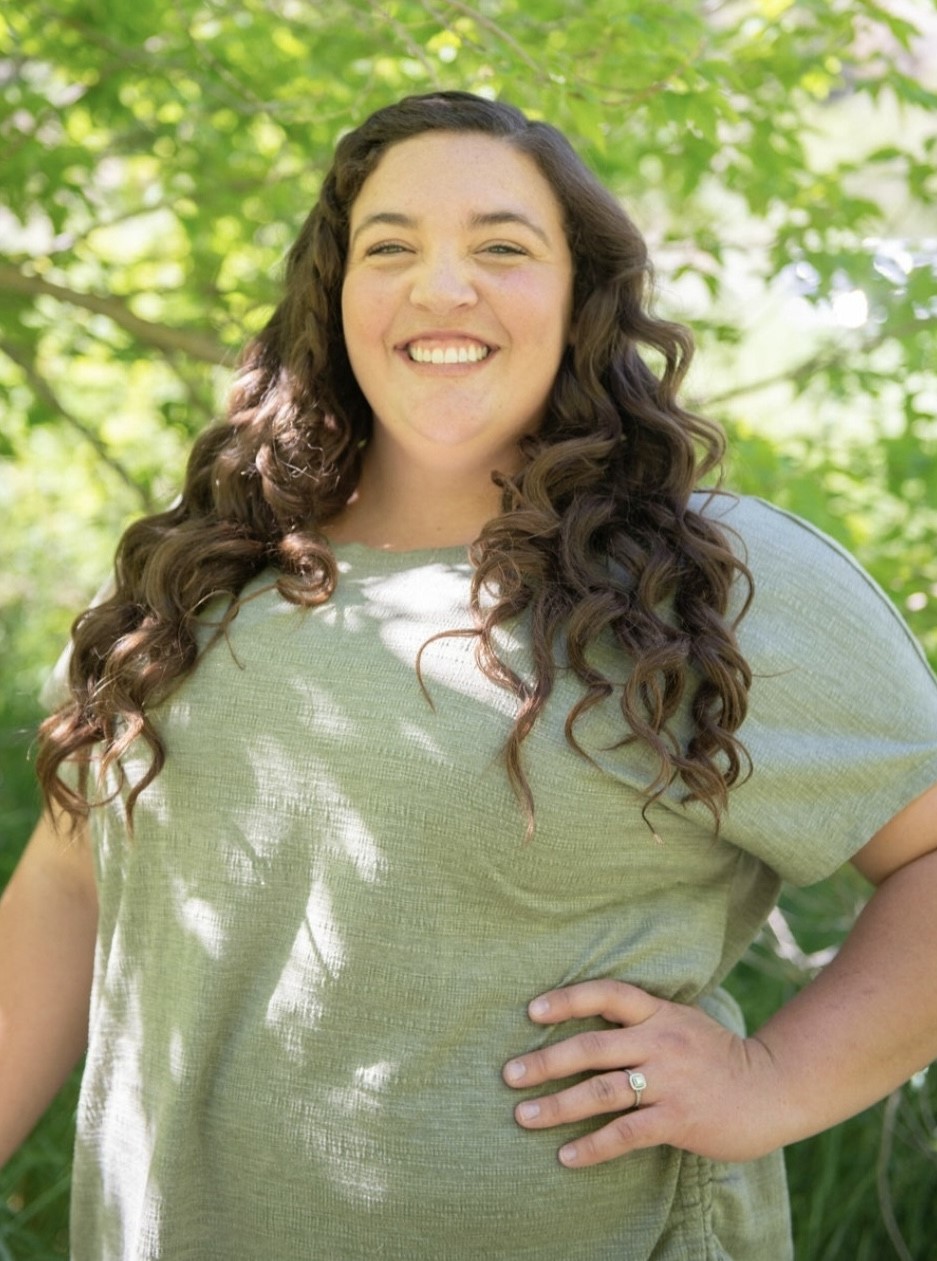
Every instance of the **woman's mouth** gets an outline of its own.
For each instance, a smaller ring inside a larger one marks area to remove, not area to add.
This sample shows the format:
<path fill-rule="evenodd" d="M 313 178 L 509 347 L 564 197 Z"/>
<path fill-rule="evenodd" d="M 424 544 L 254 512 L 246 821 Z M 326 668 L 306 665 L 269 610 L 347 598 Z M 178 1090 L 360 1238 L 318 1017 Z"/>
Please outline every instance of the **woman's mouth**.
<path fill-rule="evenodd" d="M 422 364 L 467 364 L 480 362 L 490 356 L 491 348 L 483 343 L 477 342 L 453 342 L 427 341 L 412 341 L 404 348 L 411 361 Z"/>

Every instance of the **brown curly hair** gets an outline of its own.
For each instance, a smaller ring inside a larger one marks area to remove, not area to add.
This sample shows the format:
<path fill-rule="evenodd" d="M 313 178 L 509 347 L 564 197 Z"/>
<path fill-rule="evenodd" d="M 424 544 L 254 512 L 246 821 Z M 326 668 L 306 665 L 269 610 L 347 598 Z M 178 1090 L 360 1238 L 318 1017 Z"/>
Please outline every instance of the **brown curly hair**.
<path fill-rule="evenodd" d="M 640 739 L 656 754 L 657 775 L 646 787 L 650 803 L 676 779 L 719 820 L 730 787 L 746 772 L 747 756 L 735 734 L 744 719 L 751 677 L 728 614 L 733 586 L 741 577 L 748 606 L 752 580 L 721 527 L 690 506 L 691 490 L 720 463 L 725 442 L 718 426 L 681 408 L 676 398 L 693 350 L 688 330 L 650 314 L 651 271 L 643 236 L 558 130 L 508 105 L 457 91 L 409 97 L 378 111 L 340 141 L 319 197 L 288 256 L 284 296 L 264 329 L 245 349 L 224 420 L 205 431 L 194 444 L 181 497 L 174 507 L 131 524 L 118 546 L 113 594 L 74 623 L 69 700 L 41 725 L 37 770 L 47 799 L 78 820 L 88 815 L 87 769 L 96 753 L 120 773 L 121 755 L 140 738 L 151 750 L 149 772 L 127 792 L 128 819 L 137 796 L 160 771 L 166 752 L 149 714 L 197 666 L 199 615 L 217 595 L 227 596 L 229 621 L 245 584 L 268 566 L 277 570 L 276 587 L 284 599 L 305 607 L 329 600 L 339 576 L 322 526 L 343 509 L 355 487 L 373 418 L 349 365 L 342 332 L 341 301 L 351 206 L 387 147 L 427 131 L 474 132 L 496 137 L 536 162 L 561 204 L 574 269 L 573 322 L 577 336 L 563 356 L 540 431 L 522 442 L 523 467 L 514 476 L 492 474 L 503 495 L 501 512 L 487 523 L 469 550 L 474 567 L 470 602 L 479 668 L 518 697 L 518 712 L 504 749 L 507 771 L 532 825 L 533 806 L 520 749 L 552 690 L 558 643 L 584 690 L 566 721 L 566 737 L 576 750 L 575 722 L 585 711 L 617 691 L 623 723 L 622 744 Z M 532 678 L 523 680 L 498 657 L 493 631 L 525 611 L 531 633 Z M 612 636 L 632 665 L 626 683 L 615 685 L 590 664 L 588 647 L 601 636 Z M 693 731 L 681 745 L 671 727 L 683 702 L 688 702 Z M 77 792 L 58 774 L 68 759 L 82 766 Z M 640 348 L 652 351 L 653 371 Z"/>

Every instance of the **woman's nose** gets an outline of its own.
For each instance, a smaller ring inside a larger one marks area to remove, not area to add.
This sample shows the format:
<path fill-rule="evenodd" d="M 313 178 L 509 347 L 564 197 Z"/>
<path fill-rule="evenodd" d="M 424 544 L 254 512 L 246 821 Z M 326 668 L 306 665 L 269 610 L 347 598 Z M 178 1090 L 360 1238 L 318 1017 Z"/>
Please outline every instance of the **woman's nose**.
<path fill-rule="evenodd" d="M 411 300 L 415 306 L 434 311 L 440 311 L 474 305 L 477 300 L 477 293 L 470 276 L 468 261 L 448 253 L 425 257 L 420 263 L 411 290 Z"/>

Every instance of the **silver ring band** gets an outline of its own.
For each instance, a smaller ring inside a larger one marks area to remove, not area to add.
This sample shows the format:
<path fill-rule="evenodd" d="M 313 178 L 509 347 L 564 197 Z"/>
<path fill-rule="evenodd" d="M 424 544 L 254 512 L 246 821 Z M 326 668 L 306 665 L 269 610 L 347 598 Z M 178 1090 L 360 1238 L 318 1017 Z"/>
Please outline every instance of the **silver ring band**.
<path fill-rule="evenodd" d="M 647 1079 L 641 1071 L 627 1070 L 628 1080 L 629 1084 L 635 1095 L 635 1101 L 632 1108 L 636 1109 L 640 1106 L 642 1095 L 647 1085 Z"/>

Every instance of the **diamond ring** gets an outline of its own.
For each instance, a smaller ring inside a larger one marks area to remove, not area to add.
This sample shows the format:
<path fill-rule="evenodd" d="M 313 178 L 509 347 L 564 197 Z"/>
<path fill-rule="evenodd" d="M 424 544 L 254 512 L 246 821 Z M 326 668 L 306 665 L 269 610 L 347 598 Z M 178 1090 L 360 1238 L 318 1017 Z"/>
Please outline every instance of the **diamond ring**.
<path fill-rule="evenodd" d="M 642 1094 L 648 1084 L 645 1076 L 641 1071 L 627 1071 L 629 1084 L 635 1095 L 635 1101 L 632 1108 L 636 1109 L 640 1106 Z"/>

